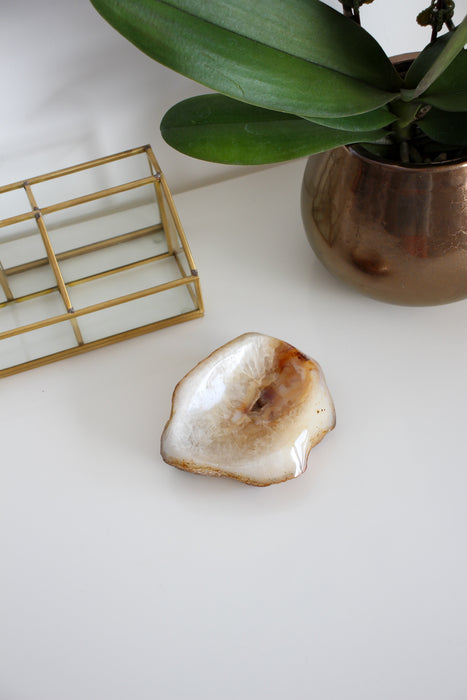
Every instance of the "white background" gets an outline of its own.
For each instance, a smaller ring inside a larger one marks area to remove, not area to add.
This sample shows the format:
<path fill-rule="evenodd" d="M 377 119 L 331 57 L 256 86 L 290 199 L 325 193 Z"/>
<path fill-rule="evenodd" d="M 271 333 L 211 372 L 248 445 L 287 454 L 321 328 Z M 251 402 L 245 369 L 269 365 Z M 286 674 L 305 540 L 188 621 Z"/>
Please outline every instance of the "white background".
<path fill-rule="evenodd" d="M 466 396 L 467 302 L 423 309 L 389 306 L 359 296 L 331 278 L 316 260 L 304 237 L 297 206 L 303 160 L 180 194 L 177 204 L 199 268 L 207 313 L 201 319 L 0 381 L 0 700 L 334 700 L 465 700 L 467 693 L 467 572 L 465 538 L 467 477 Z M 2 2 L 1 40 L 3 88 L 0 139 L 2 181 L 10 181 L 151 140 L 174 190 L 198 187 L 208 181 L 248 172 L 199 163 L 175 154 L 159 142 L 158 121 L 166 108 L 199 88 L 146 59 L 104 24 L 86 2 Z M 308 470 L 300 479 L 265 489 L 183 473 L 164 464 L 159 457 L 159 441 L 176 381 L 215 348 L 249 329 L 287 340 L 321 363 L 337 408 L 337 427 L 312 453 Z M 422 8 L 415 2 L 376 0 L 364 14 L 383 17 L 379 37 L 390 54 L 421 47 L 425 33 L 392 16 L 397 5 L 404 17 Z"/>

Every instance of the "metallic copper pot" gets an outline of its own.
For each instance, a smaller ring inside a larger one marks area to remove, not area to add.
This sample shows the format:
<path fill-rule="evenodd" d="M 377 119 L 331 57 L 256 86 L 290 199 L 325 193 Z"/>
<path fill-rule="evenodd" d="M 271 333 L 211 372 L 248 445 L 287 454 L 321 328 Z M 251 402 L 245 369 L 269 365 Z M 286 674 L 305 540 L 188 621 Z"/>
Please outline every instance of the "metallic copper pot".
<path fill-rule="evenodd" d="M 331 273 L 366 295 L 391 303 L 410 305 L 432 305 L 452 302 L 467 297 L 467 161 L 431 166 L 415 165 L 407 166 L 372 158 L 366 151 L 357 147 L 344 147 L 310 157 L 305 170 L 302 188 L 302 216 L 308 238 L 316 254 Z"/>

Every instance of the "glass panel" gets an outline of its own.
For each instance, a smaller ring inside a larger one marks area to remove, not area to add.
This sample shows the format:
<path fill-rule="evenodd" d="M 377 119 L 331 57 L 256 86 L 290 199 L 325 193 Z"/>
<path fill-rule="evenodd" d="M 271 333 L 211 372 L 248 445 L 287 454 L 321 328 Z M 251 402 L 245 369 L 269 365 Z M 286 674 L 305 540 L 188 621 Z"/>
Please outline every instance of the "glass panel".
<path fill-rule="evenodd" d="M 69 286 L 68 290 L 74 309 L 80 309 L 98 303 L 105 302 L 115 298 L 150 288 L 162 284 L 170 282 L 181 277 L 179 269 L 174 259 L 170 257 L 165 259 L 149 263 L 127 270 L 75 285 Z"/>
<path fill-rule="evenodd" d="M 0 260 L 8 283 L 12 293 L 15 298 L 30 294 L 34 292 L 56 287 L 55 277 L 48 261 L 46 250 L 35 219 L 31 219 L 23 222 L 0 228 Z"/>
<path fill-rule="evenodd" d="M 196 287 L 194 283 L 189 283 L 191 284 L 187 284 L 187 288 L 190 294 L 193 303 L 196 309 L 200 308 L 199 307 L 199 301 Z"/>
<path fill-rule="evenodd" d="M 25 213 L 31 210 L 31 207 L 25 191 L 22 187 L 17 189 L 2 193 L 0 193 L 0 219 L 5 219 Z"/>
<path fill-rule="evenodd" d="M 149 296 L 79 317 L 79 325 L 85 343 L 97 340 L 153 323 L 160 320 L 170 318 L 188 312 L 196 310 L 197 306 L 193 302 L 185 284 L 176 288 L 157 293 Z"/>
<path fill-rule="evenodd" d="M 59 260 L 68 259 L 78 252 L 87 253 L 86 249 L 80 251 L 76 249 L 107 241 L 109 254 L 112 247 L 121 243 L 121 237 L 125 235 L 128 239 L 135 240 L 147 237 L 150 242 L 149 247 L 151 255 L 159 254 L 168 251 L 161 224 L 161 219 L 152 184 L 148 185 L 131 192 L 123 192 L 91 202 L 87 202 L 56 212 L 45 214 L 44 219 L 53 246 Z M 136 191 L 139 200 L 135 203 L 133 196 Z M 149 227 L 152 231 L 146 232 Z M 103 269 L 109 269 L 110 265 Z"/>
<path fill-rule="evenodd" d="M 168 203 L 166 197 L 163 196 L 165 212 L 166 212 L 168 226 L 170 239 L 174 247 L 174 251 L 179 264 L 183 272 L 182 273 L 183 276 L 191 276 L 191 268 L 188 262 L 177 228 Z"/>
<path fill-rule="evenodd" d="M 177 261 L 182 272 L 182 276 L 188 277 L 191 276 L 191 270 L 187 260 L 186 255 L 183 249 L 178 248 L 177 252 L 175 253 Z"/>
<path fill-rule="evenodd" d="M 0 332 L 6 332 L 25 325 L 38 322 L 66 313 L 66 309 L 62 299 L 58 292 L 54 292 L 17 302 L 9 302 L 0 309 Z"/>
<path fill-rule="evenodd" d="M 151 174 L 146 153 L 124 158 L 113 162 L 97 166 L 32 185 L 33 192 L 40 207 L 46 207 L 72 198 L 84 196 L 94 192 L 146 177 Z"/>
<path fill-rule="evenodd" d="M 70 321 L 65 321 L 60 323 L 52 325 L 5 339 L 0 340 L 0 369 L 5 369 L 71 348 L 75 347 L 77 343 Z"/>
<path fill-rule="evenodd" d="M 143 238 L 125 242 L 117 245 L 94 251 L 64 260 L 60 260 L 60 266 L 65 282 L 70 282 L 135 263 L 159 255 L 160 246 L 154 236 L 146 236 Z"/>

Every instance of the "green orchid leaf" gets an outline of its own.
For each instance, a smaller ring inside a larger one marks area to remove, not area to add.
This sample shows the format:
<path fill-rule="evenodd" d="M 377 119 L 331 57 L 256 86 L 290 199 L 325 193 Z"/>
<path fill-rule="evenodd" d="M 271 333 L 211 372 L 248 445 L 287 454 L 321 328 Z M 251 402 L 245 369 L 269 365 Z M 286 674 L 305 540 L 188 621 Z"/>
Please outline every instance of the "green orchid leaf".
<path fill-rule="evenodd" d="M 402 98 L 407 101 L 416 99 L 423 95 L 424 102 L 426 97 L 444 92 L 450 92 L 450 86 L 455 89 L 466 85 L 465 56 L 464 46 L 467 42 L 467 15 L 460 25 L 453 31 L 433 44 L 423 51 L 408 72 L 406 78 L 406 84 L 408 88 L 401 91 Z M 420 78 L 421 68 L 427 69 Z M 414 86 L 414 78 L 419 79 Z M 427 99 L 428 104 L 434 104 Z"/>
<path fill-rule="evenodd" d="M 445 47 L 452 35 L 452 32 L 448 32 L 423 49 L 409 67 L 404 81 L 407 91 L 414 91 L 417 86 L 421 81 Z"/>
<path fill-rule="evenodd" d="M 456 58 L 439 78 L 430 87 L 427 92 L 420 97 L 422 101 L 446 111 L 467 111 L 467 50 L 464 49 Z"/>
<path fill-rule="evenodd" d="M 464 48 L 455 58 L 444 72 L 418 100 L 447 111 L 462 111 L 467 110 L 467 52 Z M 452 32 L 438 40 L 423 51 L 414 62 L 407 73 L 405 82 L 409 87 L 420 83 L 423 75 L 441 53 L 450 39 Z M 402 98 L 406 99 L 415 93 L 415 90 L 401 90 Z"/>
<path fill-rule="evenodd" d="M 211 94 L 187 99 L 172 107 L 165 115 L 161 123 L 161 133 L 166 142 L 177 150 L 196 158 L 230 164 L 263 164 L 283 161 L 301 157 L 358 141 L 376 143 L 382 141 L 387 133 L 383 130 L 357 133 L 328 128 L 293 115 L 269 110 L 243 103 L 221 95 Z"/>
<path fill-rule="evenodd" d="M 420 129 L 431 139 L 439 143 L 462 146 L 467 145 L 467 115 L 463 112 L 447 112 L 432 107 L 431 109 L 423 119 L 418 122 Z"/>
<path fill-rule="evenodd" d="M 376 110 L 358 115 L 343 117 L 326 118 L 314 117 L 309 120 L 312 122 L 335 129 L 358 132 L 375 130 L 387 126 L 395 121 L 397 117 L 384 106 Z"/>
<path fill-rule="evenodd" d="M 381 47 L 367 32 L 319 0 L 238 0 L 210 0 L 204 3 L 197 0 L 91 0 L 94 6 L 106 20 L 147 55 L 178 72 L 221 93 L 245 102 L 266 108 L 311 117 L 347 116 L 374 110 L 395 98 L 401 84 L 396 72 Z"/>

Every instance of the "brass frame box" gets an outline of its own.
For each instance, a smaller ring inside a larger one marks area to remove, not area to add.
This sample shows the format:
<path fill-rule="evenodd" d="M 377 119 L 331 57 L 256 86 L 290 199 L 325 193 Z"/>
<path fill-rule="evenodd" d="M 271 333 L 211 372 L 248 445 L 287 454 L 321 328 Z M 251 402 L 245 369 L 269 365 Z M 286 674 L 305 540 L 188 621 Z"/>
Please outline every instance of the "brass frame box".
<path fill-rule="evenodd" d="M 9 375 L 171 325 L 202 316 L 204 311 L 198 273 L 168 186 L 150 146 L 141 147 L 0 187 L 0 211 L 11 215 L 0 220 L 0 377 Z"/>

